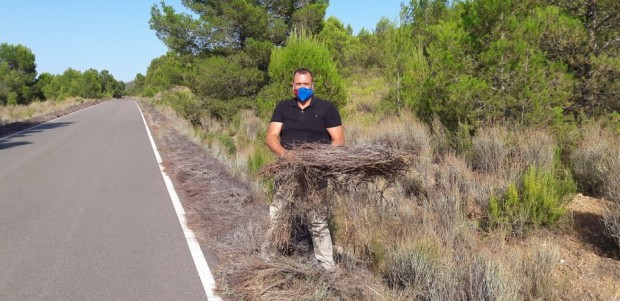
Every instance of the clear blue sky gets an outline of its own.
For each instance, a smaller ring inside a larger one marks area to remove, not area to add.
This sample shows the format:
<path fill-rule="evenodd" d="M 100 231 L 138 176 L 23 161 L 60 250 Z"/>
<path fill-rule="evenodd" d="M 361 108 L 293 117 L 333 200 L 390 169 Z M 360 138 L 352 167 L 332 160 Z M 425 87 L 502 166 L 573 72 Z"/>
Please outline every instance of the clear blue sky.
<path fill-rule="evenodd" d="M 47 72 L 54 74 L 60 74 L 70 67 L 82 71 L 91 68 L 110 71 L 117 80 L 129 81 L 134 79 L 137 73 L 145 74 L 148 66 L 153 58 L 164 54 L 168 50 L 149 27 L 150 9 L 153 4 L 158 4 L 159 0 L 60 0 L 53 1 L 43 0 L 0 0 L 0 43 L 20 44 L 30 48 L 35 55 L 38 73 Z M 392 20 L 396 18 L 400 9 L 401 0 L 361 0 L 356 1 L 340 0 L 331 0 L 326 16 L 334 16 L 341 20 L 345 25 L 350 24 L 356 34 L 363 27 L 372 31 L 381 17 L 385 16 Z M 172 5 L 179 11 L 186 11 L 179 0 L 164 0 L 168 5 Z"/>

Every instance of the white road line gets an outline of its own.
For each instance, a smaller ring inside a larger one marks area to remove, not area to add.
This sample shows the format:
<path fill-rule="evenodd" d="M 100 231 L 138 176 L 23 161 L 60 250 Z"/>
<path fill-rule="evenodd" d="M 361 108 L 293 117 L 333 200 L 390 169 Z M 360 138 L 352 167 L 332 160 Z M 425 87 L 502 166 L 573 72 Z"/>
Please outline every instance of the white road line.
<path fill-rule="evenodd" d="M 210 269 L 193 231 L 188 228 L 184 210 L 170 178 L 166 173 L 162 164 L 162 160 L 141 109 L 137 102 L 135 102 L 141 114 L 156 158 L 175 210 L 183 231 L 193 259 L 206 294 L 208 299 L 214 301 L 221 301 L 222 299 L 214 293 L 215 286 L 215 281 Z"/>
<path fill-rule="evenodd" d="M 100 104 L 104 103 L 105 101 L 102 102 L 94 105 L 92 105 L 77 111 L 59 117 L 54 119 L 35 126 L 29 128 L 10 135 L 4 137 L 0 137 L 0 141 L 7 139 L 25 132 L 35 129 L 44 125 L 65 117 L 69 116 L 82 111 L 93 107 Z"/>

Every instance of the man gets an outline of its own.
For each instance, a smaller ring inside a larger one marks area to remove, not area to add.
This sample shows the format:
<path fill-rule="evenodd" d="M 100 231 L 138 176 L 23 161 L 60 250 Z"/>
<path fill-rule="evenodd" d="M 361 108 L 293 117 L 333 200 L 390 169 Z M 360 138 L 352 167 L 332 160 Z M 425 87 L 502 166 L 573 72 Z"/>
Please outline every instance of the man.
<path fill-rule="evenodd" d="M 266 134 L 266 143 L 270 150 L 279 157 L 296 155 L 290 151 L 294 146 L 306 143 L 324 143 L 339 146 L 344 144 L 344 134 L 340 114 L 332 103 L 314 96 L 314 89 L 313 76 L 310 70 L 303 68 L 295 70 L 293 76 L 292 89 L 295 97 L 278 103 L 275 109 Z M 319 210 L 307 213 L 308 226 L 312 236 L 315 257 L 324 269 L 333 271 L 334 265 L 332 243 L 325 210 Z M 278 189 L 279 185 L 275 182 L 275 193 L 270 209 L 272 229 L 276 223 L 280 209 L 285 201 Z"/>

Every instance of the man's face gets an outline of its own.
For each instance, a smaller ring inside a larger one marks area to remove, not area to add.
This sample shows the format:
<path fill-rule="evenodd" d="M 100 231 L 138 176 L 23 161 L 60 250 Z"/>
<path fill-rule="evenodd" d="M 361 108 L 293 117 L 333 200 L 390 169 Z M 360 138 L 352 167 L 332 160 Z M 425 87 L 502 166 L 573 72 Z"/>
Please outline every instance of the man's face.
<path fill-rule="evenodd" d="M 313 85 L 312 78 L 310 74 L 302 74 L 298 73 L 294 75 L 293 80 L 292 86 L 293 90 L 299 89 L 299 88 L 303 87 L 312 89 Z"/>

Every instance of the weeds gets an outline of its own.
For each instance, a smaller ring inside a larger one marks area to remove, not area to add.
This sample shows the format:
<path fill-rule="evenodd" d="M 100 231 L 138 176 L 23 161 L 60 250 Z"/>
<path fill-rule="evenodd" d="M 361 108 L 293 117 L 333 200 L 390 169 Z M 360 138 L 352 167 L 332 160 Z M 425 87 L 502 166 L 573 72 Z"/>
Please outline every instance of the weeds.
<path fill-rule="evenodd" d="M 511 134 L 505 127 L 494 127 L 486 129 L 481 129 L 477 135 L 472 139 L 474 151 L 473 158 L 473 168 L 489 173 L 498 173 L 508 171 L 512 168 L 513 162 L 512 158 L 513 153 L 512 148 Z"/>
<path fill-rule="evenodd" d="M 620 249 L 620 204 L 616 203 L 611 203 L 606 209 L 603 219 L 607 234 L 616 242 L 616 246 Z"/>
<path fill-rule="evenodd" d="M 429 294 L 436 285 L 437 277 L 440 273 L 440 262 L 441 256 L 439 247 L 434 243 L 427 241 L 419 241 L 408 247 L 398 248 L 390 252 L 389 258 L 387 264 L 388 268 L 383 273 L 386 282 L 389 287 L 407 290 L 413 298 L 420 299 L 429 299 Z"/>
<path fill-rule="evenodd" d="M 603 219 L 607 234 L 614 240 L 620 249 L 620 138 L 610 129 L 604 128 L 600 124 L 594 123 L 585 127 L 581 140 L 571 157 L 571 162 L 577 181 L 584 190 L 596 196 L 603 197 L 609 199 L 611 203 L 606 210 Z"/>
<path fill-rule="evenodd" d="M 527 295 L 533 300 L 554 300 L 554 293 L 555 289 L 553 283 L 551 275 L 553 267 L 558 260 L 558 252 L 557 248 L 547 243 L 542 243 L 531 259 L 522 261 L 522 268 L 526 277 L 524 280 L 527 290 Z"/>
<path fill-rule="evenodd" d="M 508 282 L 502 272 L 500 266 L 496 263 L 490 260 L 489 256 L 484 256 L 481 254 L 472 259 L 469 264 L 464 265 L 462 275 L 463 280 L 462 288 L 458 290 L 458 300 L 518 300 L 518 288 L 513 284 Z"/>
<path fill-rule="evenodd" d="M 582 138 L 577 147 L 571 155 L 571 162 L 575 177 L 582 189 L 596 196 L 608 198 L 620 203 L 620 138 L 614 134 L 611 130 L 606 129 L 597 124 L 590 124 L 584 128 Z"/>
<path fill-rule="evenodd" d="M 55 101 L 51 100 L 40 102 L 33 102 L 26 106 L 22 105 L 12 105 L 0 106 L 0 126 L 13 122 L 24 121 L 31 118 L 54 112 L 65 110 L 73 106 L 87 102 L 89 103 L 98 102 L 98 100 L 85 100 L 81 99 L 68 99 L 64 101 Z"/>

